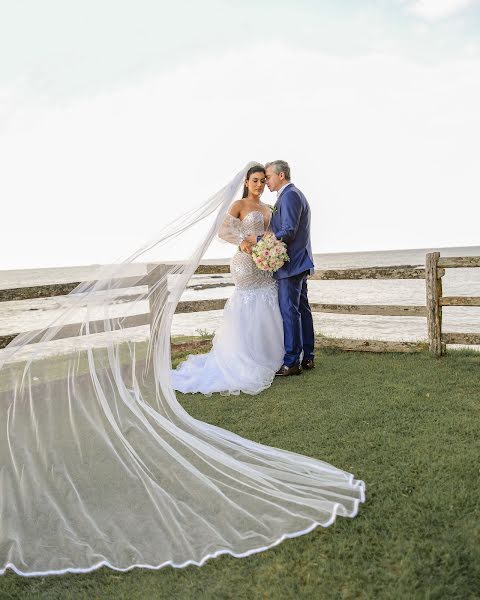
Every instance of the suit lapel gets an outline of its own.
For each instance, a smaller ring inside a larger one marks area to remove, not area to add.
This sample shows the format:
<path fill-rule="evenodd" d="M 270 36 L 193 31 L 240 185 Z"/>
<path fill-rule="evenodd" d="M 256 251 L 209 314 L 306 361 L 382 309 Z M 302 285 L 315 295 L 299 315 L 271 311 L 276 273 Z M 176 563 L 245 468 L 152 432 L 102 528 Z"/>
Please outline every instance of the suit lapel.
<path fill-rule="evenodd" d="M 287 188 L 293 187 L 293 186 L 292 182 L 285 187 L 280 196 L 276 201 L 274 205 L 274 208 L 278 209 L 281 201 Z"/>
<path fill-rule="evenodd" d="M 280 202 L 284 195 L 287 189 L 291 189 L 289 188 L 294 186 L 292 185 L 294 184 L 290 183 L 282 190 L 282 192 L 280 196 L 277 200 L 275 206 L 277 206 L 279 202 Z"/>

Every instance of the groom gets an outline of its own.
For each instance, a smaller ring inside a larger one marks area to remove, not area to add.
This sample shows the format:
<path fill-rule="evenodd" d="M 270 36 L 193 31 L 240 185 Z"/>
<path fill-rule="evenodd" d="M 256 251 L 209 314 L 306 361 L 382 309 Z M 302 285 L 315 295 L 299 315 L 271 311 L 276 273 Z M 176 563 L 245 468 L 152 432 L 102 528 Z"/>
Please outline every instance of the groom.
<path fill-rule="evenodd" d="M 308 300 L 307 276 L 314 273 L 314 267 L 310 236 L 310 207 L 304 195 L 290 180 L 290 167 L 286 161 L 277 160 L 266 164 L 266 181 L 269 191 L 277 191 L 277 199 L 271 221 L 271 227 L 276 237 L 286 243 L 289 259 L 273 276 L 278 282 L 279 304 L 284 326 L 284 342 L 285 350 L 284 363 L 275 375 L 279 376 L 299 375 L 303 369 L 309 370 L 314 368 L 314 332 L 312 315 Z"/>

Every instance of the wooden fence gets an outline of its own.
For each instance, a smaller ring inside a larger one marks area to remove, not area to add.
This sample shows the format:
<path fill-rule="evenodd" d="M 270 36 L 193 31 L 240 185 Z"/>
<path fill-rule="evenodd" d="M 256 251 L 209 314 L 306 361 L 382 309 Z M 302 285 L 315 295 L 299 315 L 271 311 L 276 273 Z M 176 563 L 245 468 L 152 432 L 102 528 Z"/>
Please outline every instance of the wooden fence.
<path fill-rule="evenodd" d="M 446 344 L 455 344 L 476 345 L 480 344 L 480 333 L 464 333 L 456 332 L 446 333 L 442 332 L 442 306 L 480 306 L 480 297 L 458 296 L 443 296 L 442 289 L 442 279 L 446 268 L 463 268 L 480 267 L 480 257 L 441 257 L 439 252 L 426 254 L 426 265 L 425 263 L 428 332 L 429 346 L 431 352 L 438 356 L 444 355 L 446 348 Z"/>
<path fill-rule="evenodd" d="M 480 306 L 480 297 L 443 297 L 442 292 L 442 279 L 446 268 L 480 267 L 480 257 L 440 257 L 440 252 L 426 254 L 425 267 L 405 266 L 375 267 L 347 269 L 318 269 L 310 279 L 315 280 L 382 280 L 424 279 L 426 283 L 426 304 L 417 306 L 403 305 L 363 305 L 311 303 L 312 311 L 317 312 L 354 315 L 407 316 L 427 318 L 428 342 L 389 341 L 333 338 L 318 338 L 317 345 L 321 347 L 335 347 L 343 350 L 385 352 L 417 352 L 429 348 L 432 353 L 439 356 L 445 353 L 446 344 L 467 344 L 480 345 L 480 333 L 471 334 L 463 333 L 442 333 L 442 306 Z M 0 290 L 0 301 L 24 300 L 36 298 L 67 295 L 78 286 L 79 282 L 67 284 L 56 284 L 23 288 Z M 180 313 L 220 310 L 225 306 L 226 299 L 215 299 L 211 300 L 180 301 L 175 312 Z M 143 277 L 134 277 L 122 280 L 122 288 L 153 285 L 168 266 L 160 264 L 148 265 L 147 274 Z M 128 316 L 122 320 L 122 329 L 150 324 L 150 313 L 140 315 Z M 74 337 L 82 332 L 82 323 L 66 325 L 55 333 L 55 339 Z M 222 274 L 229 273 L 229 265 L 200 265 L 195 274 Z M 4 347 L 18 334 L 15 333 L 0 337 L 0 348 Z M 96 321 L 91 324 L 95 332 L 102 331 L 103 321 Z M 33 336 L 32 343 L 38 340 L 44 330 L 39 330 L 37 338 Z M 136 297 L 129 295 L 123 299 L 133 301 Z M 154 295 L 150 295 L 150 302 L 154 301 Z"/>

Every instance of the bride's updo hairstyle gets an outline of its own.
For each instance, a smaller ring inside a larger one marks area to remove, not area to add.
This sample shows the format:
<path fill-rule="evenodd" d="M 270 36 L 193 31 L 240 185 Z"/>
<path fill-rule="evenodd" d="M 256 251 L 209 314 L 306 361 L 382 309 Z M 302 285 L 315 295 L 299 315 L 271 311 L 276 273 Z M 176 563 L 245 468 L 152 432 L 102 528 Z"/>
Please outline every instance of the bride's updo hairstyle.
<path fill-rule="evenodd" d="M 252 174 L 256 173 L 260 173 L 260 172 L 266 175 L 266 173 L 265 169 L 262 165 L 258 164 L 259 165 L 255 165 L 248 170 L 244 181 L 248 181 Z M 243 193 L 242 198 L 246 198 L 248 195 L 248 188 L 246 184 L 244 183 Z"/>

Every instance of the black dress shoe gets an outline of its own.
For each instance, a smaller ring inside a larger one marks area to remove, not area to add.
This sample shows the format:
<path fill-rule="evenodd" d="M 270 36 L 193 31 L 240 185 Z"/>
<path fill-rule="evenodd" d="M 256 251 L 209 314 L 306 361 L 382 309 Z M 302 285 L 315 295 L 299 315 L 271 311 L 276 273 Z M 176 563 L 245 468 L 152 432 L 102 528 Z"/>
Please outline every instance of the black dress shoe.
<path fill-rule="evenodd" d="M 299 375 L 302 373 L 302 369 L 301 365 L 295 365 L 291 367 L 285 366 L 287 365 L 282 365 L 282 366 L 275 374 L 275 376 L 284 376 Z"/>
<path fill-rule="evenodd" d="M 303 369 L 307 370 L 311 370 L 315 368 L 314 359 L 307 359 L 309 360 L 302 361 L 301 365 Z"/>

